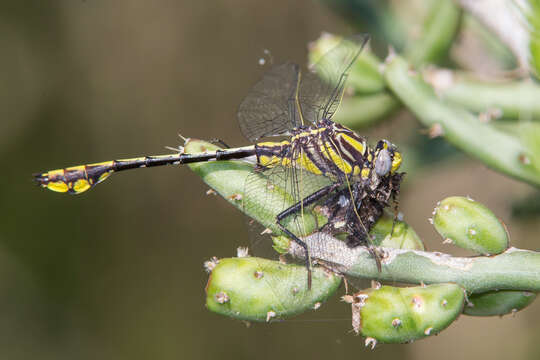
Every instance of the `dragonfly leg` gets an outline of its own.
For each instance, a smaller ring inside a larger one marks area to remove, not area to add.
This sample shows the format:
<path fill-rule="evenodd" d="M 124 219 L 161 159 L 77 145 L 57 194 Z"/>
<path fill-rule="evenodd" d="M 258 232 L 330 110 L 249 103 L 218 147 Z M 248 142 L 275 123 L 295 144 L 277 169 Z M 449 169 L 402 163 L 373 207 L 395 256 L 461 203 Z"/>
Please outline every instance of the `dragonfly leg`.
<path fill-rule="evenodd" d="M 391 187 L 392 197 L 394 208 L 394 214 L 391 232 L 390 235 L 392 238 L 394 231 L 395 225 L 398 219 L 399 215 L 399 182 L 401 179 L 401 174 L 399 174 L 397 178 L 399 180 L 395 181 L 393 181 L 389 184 L 393 185 Z M 397 186 L 393 183 L 397 183 Z"/>
<path fill-rule="evenodd" d="M 308 274 L 307 275 L 308 290 L 311 290 L 312 277 L 311 270 L 311 260 L 308 248 L 306 243 L 300 239 L 295 235 L 283 226 L 278 219 L 277 223 L 278 227 L 289 237 L 304 249 L 305 259 L 305 263 Z"/>
<path fill-rule="evenodd" d="M 290 215 L 300 212 L 303 208 L 312 204 L 336 189 L 342 184 L 335 183 L 320 189 L 283 211 L 276 216 L 276 223 L 283 232 L 305 250 L 306 267 L 308 271 L 308 289 L 311 289 L 311 258 L 306 243 L 297 236 L 287 229 L 281 223 L 281 221 Z"/>
<path fill-rule="evenodd" d="M 379 273 L 382 271 L 381 257 L 379 252 L 378 252 L 376 247 L 372 246 L 368 246 L 368 250 L 369 252 L 374 258 L 375 259 L 377 268 Z"/>

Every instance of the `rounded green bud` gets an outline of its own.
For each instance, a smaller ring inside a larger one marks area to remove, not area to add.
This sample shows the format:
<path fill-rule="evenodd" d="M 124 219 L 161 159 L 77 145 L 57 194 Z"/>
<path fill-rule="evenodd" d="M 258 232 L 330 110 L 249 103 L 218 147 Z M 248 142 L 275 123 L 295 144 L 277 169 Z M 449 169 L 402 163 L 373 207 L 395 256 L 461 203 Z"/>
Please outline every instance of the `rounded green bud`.
<path fill-rule="evenodd" d="M 346 301 L 351 302 L 353 311 L 353 329 L 372 341 L 369 343 L 373 346 L 373 341 L 385 343 L 401 343 L 408 342 L 438 333 L 451 324 L 462 312 L 465 297 L 463 289 L 457 285 L 448 283 L 425 286 L 402 288 L 383 286 L 377 289 L 369 289 L 348 297 Z"/>
<path fill-rule="evenodd" d="M 410 227 L 407 223 L 397 220 L 395 222 L 393 218 L 385 213 L 375 224 L 369 233 L 372 237 L 374 245 L 384 247 L 415 250 L 424 250 L 424 245 L 422 241 L 418 236 L 412 227 Z"/>
<path fill-rule="evenodd" d="M 509 240 L 506 228 L 490 210 L 482 204 L 465 197 L 450 197 L 439 202 L 433 213 L 433 224 L 438 233 L 444 238 L 444 243 L 452 243 L 463 248 L 468 249 L 483 255 L 499 254 L 507 249 Z"/>
<path fill-rule="evenodd" d="M 499 291 L 492 291 L 476 294 L 469 295 L 467 305 L 465 305 L 463 313 L 467 315 L 476 316 L 493 316 L 514 313 L 524 308 L 533 302 L 536 297 L 536 293 L 524 291 L 512 290 L 503 290 Z"/>
<path fill-rule="evenodd" d="M 242 320 L 255 321 L 267 321 L 289 317 L 316 308 L 336 291 L 341 282 L 340 277 L 319 267 L 312 267 L 312 285 L 310 290 L 307 286 L 307 270 L 303 265 L 285 264 L 275 261 L 253 257 L 243 257 L 241 258 L 227 258 L 212 262 L 211 273 L 206 289 L 206 305 L 209 310 L 219 314 Z"/>

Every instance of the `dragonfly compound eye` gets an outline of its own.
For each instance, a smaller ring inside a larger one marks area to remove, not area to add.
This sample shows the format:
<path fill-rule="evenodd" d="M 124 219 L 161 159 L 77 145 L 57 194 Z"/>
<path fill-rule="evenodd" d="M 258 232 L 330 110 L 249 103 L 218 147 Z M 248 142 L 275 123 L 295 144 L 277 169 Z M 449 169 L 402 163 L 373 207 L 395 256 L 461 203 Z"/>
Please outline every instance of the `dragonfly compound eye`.
<path fill-rule="evenodd" d="M 375 171 L 377 175 L 382 176 L 383 176 L 389 173 L 392 167 L 392 160 L 390 154 L 390 153 L 387 149 L 383 149 L 378 152 L 375 162 Z"/>

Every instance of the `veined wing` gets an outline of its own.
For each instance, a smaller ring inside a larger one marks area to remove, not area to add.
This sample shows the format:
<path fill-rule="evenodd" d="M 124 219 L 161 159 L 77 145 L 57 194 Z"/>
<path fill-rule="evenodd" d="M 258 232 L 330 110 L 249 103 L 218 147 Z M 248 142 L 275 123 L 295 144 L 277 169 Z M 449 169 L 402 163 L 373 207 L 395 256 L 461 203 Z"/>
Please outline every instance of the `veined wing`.
<path fill-rule="evenodd" d="M 275 136 L 290 135 L 290 129 L 304 125 L 310 125 L 324 118 L 330 119 L 339 106 L 350 67 L 356 59 L 369 39 L 368 35 L 362 34 L 343 39 L 339 44 L 323 56 L 316 64 L 311 67 L 312 71 L 302 73 L 299 66 L 289 62 L 271 68 L 259 82 L 255 84 L 239 107 L 237 115 L 241 130 L 245 137 L 252 141 L 256 141 L 261 138 Z"/>
<path fill-rule="evenodd" d="M 295 165 L 293 160 L 291 165 L 279 165 L 253 173 L 246 180 L 244 194 L 249 194 L 244 200 L 244 213 L 249 214 L 258 214 L 257 218 L 267 219 L 267 223 L 262 224 L 265 228 L 269 228 L 275 234 L 281 233 L 276 224 L 276 216 L 296 203 L 332 182 L 327 176 L 317 175 Z M 313 205 L 296 214 L 292 214 L 284 220 L 284 226 L 299 237 L 303 237 L 317 229 L 321 224 L 316 224 L 315 215 L 311 211 Z"/>
<path fill-rule="evenodd" d="M 302 153 L 293 151 L 290 157 L 282 160 L 280 164 L 253 172 L 246 180 L 244 188 L 243 204 L 245 213 L 255 217 L 261 222 L 260 226 L 250 223 L 250 234 L 253 254 L 261 258 L 277 259 L 279 254 L 287 250 L 287 241 L 294 241 L 285 237 L 278 238 L 284 242 L 273 243 L 273 239 L 269 235 L 278 236 L 282 234 L 276 222 L 276 216 L 318 190 L 331 184 L 331 179 L 325 176 L 312 173 L 301 166 Z M 291 274 L 283 277 L 279 288 L 274 288 L 266 279 L 265 274 L 272 274 L 272 269 L 266 267 L 264 260 L 259 263 L 259 275 L 262 281 L 266 283 L 274 295 L 275 300 L 279 303 L 282 298 L 291 298 L 290 293 L 284 295 L 283 290 L 292 291 L 292 298 L 295 302 L 302 303 L 314 292 L 321 291 L 317 288 L 307 289 L 308 270 L 304 266 L 304 260 L 294 258 L 286 261 L 292 260 L 303 266 L 299 267 L 290 267 L 291 271 L 302 272 L 301 276 Z M 298 237 L 302 238 L 318 230 L 324 223 L 324 217 L 318 214 L 313 208 L 318 204 L 311 204 L 284 218 L 281 222 L 287 229 Z M 271 231 L 270 235 L 267 231 L 260 232 L 265 228 Z M 281 271 L 289 271 L 285 265 Z M 313 272 L 313 284 L 317 275 Z"/>
<path fill-rule="evenodd" d="M 291 63 L 286 63 L 274 67 L 269 70 L 258 83 L 256 83 L 242 102 L 239 107 L 237 115 L 241 130 L 245 137 L 251 141 L 256 141 L 264 137 L 288 135 L 290 129 L 301 125 L 300 117 L 298 113 L 296 104 L 297 100 L 298 86 L 300 78 L 300 70 L 298 65 Z"/>
<path fill-rule="evenodd" d="M 299 91 L 299 100 L 302 113 L 304 118 L 312 122 L 316 122 L 322 119 L 331 119 L 339 106 L 343 95 L 345 83 L 351 67 L 365 46 L 369 39 L 369 35 L 365 34 L 359 34 L 344 39 L 337 45 L 329 51 L 316 63 L 310 67 L 310 71 L 303 74 Z"/>

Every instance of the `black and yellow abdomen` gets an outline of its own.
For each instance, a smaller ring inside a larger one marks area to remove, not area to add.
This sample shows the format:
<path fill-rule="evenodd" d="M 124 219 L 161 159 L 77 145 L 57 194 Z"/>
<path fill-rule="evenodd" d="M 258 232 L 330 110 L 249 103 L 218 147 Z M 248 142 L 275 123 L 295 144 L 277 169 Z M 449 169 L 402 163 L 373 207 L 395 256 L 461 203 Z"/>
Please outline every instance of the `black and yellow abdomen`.
<path fill-rule="evenodd" d="M 131 168 L 136 168 L 150 166 L 149 164 L 153 162 L 167 160 L 177 155 L 164 155 L 162 156 L 133 158 L 131 159 L 113 160 L 104 162 L 75 166 L 62 169 L 58 169 L 35 175 L 35 179 L 40 186 L 56 192 L 78 194 L 86 191 L 92 187 L 108 178 L 112 172 L 119 170 L 125 170 Z"/>
<path fill-rule="evenodd" d="M 39 173 L 34 175 L 35 181 L 42 187 L 56 192 L 78 194 L 86 191 L 109 177 L 112 173 L 125 170 L 139 168 L 167 165 L 175 165 L 206 161 L 225 160 L 249 158 L 255 154 L 255 148 L 252 146 L 233 149 L 228 149 L 212 152 L 197 154 L 187 154 L 181 153 L 165 155 L 149 156 L 126 159 L 114 160 L 104 162 L 81 165 Z"/>

